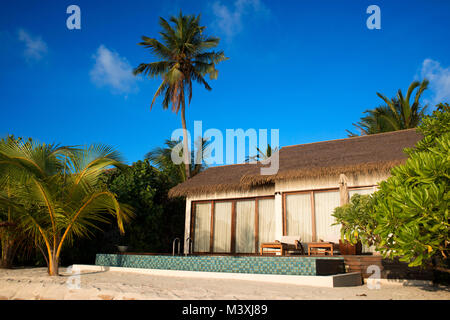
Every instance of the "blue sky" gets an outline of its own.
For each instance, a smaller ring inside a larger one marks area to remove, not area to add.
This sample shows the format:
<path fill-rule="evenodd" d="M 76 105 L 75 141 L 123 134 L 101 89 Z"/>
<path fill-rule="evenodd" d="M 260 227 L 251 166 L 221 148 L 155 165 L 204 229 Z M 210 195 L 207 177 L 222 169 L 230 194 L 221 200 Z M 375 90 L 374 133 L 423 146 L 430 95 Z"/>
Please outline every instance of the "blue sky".
<path fill-rule="evenodd" d="M 423 99 L 433 105 L 438 101 L 450 101 L 450 1 L 425 1 L 299 1 L 238 0 L 184 1 L 28 1 L 18 0 L 0 2 L 0 135 L 11 134 L 67 145 L 98 143 L 110 144 L 122 152 L 128 164 L 140 159 L 151 149 L 162 144 L 181 123 L 179 115 L 162 110 L 159 100 L 150 112 L 149 105 L 160 80 L 136 78 L 129 72 L 140 63 L 155 61 L 149 52 L 137 45 L 141 36 L 158 37 L 160 16 L 168 18 L 181 10 L 188 14 L 200 14 L 207 33 L 222 38 L 219 48 L 231 59 L 219 64 L 219 79 L 211 81 L 212 92 L 196 86 L 191 104 L 187 112 L 188 127 L 192 129 L 194 120 L 203 120 L 203 129 L 216 128 L 225 133 L 225 129 L 279 129 L 281 146 L 342 138 L 347 136 L 345 129 L 352 129 L 352 123 L 358 121 L 364 111 L 382 104 L 376 92 L 392 97 L 400 87 L 404 92 L 414 79 L 430 78 L 430 87 Z M 81 30 L 68 30 L 66 26 L 66 8 L 73 3 L 81 8 Z M 367 6 L 377 4 L 381 10 L 381 30 L 369 30 L 366 26 Z"/>

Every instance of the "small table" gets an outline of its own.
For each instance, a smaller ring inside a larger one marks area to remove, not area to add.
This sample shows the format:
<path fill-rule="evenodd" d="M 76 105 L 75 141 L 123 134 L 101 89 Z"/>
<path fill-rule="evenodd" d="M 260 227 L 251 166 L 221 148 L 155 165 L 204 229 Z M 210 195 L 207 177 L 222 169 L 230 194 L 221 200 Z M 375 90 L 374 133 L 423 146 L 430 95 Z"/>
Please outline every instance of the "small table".
<path fill-rule="evenodd" d="M 333 256 L 333 245 L 332 243 L 324 242 L 312 242 L 314 243 L 309 243 L 307 244 L 308 248 L 308 255 L 311 255 L 311 250 L 314 254 L 314 252 L 323 252 L 323 255 L 327 255 L 328 254 L 332 256 Z"/>
<path fill-rule="evenodd" d="M 274 243 L 263 243 L 261 244 L 260 255 L 263 255 L 264 253 L 264 249 L 279 249 L 281 253 L 281 255 L 284 255 L 284 251 L 283 246 L 281 243 L 277 242 L 272 242 Z M 270 251 L 273 252 L 275 251 Z"/>

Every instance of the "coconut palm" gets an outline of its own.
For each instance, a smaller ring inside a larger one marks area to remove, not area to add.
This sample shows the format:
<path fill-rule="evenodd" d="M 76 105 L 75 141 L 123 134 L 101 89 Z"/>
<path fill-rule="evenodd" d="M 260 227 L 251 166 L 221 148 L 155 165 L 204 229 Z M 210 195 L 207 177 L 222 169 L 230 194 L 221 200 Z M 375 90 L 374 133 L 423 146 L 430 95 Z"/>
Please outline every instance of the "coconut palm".
<path fill-rule="evenodd" d="M 45 256 L 48 266 L 49 275 L 58 275 L 59 258 L 64 245 L 72 243 L 75 236 L 82 237 L 90 237 L 93 228 L 98 228 L 97 223 L 101 222 L 105 223 L 109 222 L 107 214 L 116 217 L 120 232 L 124 232 L 124 224 L 131 219 L 132 213 L 130 208 L 118 202 L 114 194 L 107 190 L 99 181 L 99 177 L 105 169 L 111 166 L 122 167 L 119 154 L 108 146 L 96 145 L 81 149 L 62 147 L 52 144 L 24 143 L 20 141 L 11 141 L 6 144 L 0 144 L 0 185 L 5 185 L 6 176 L 14 182 L 9 198 L 0 193 L 0 202 L 9 206 L 16 214 L 18 226 L 27 234 L 32 237 L 38 246 L 45 248 Z"/>
<path fill-rule="evenodd" d="M 182 142 L 178 140 L 165 140 L 165 148 L 156 147 L 145 155 L 145 158 L 149 160 L 159 169 L 167 173 L 172 177 L 172 181 L 174 185 L 186 181 L 187 179 L 184 163 L 176 165 L 172 160 L 172 153 L 178 153 L 181 157 L 181 149 L 180 147 Z M 192 177 L 204 170 L 207 167 L 203 160 L 209 156 L 209 147 L 211 140 L 204 139 L 200 137 L 195 141 L 196 150 L 192 150 L 189 168 L 189 176 Z"/>
<path fill-rule="evenodd" d="M 361 135 L 373 134 L 383 132 L 393 131 L 417 127 L 424 116 L 428 106 L 421 106 L 420 99 L 423 93 L 427 89 L 429 82 L 426 78 L 422 82 L 416 81 L 412 82 L 407 91 L 406 96 L 405 97 L 400 89 L 398 91 L 396 97 L 389 99 L 385 96 L 377 92 L 377 95 L 383 100 L 386 105 L 370 110 L 365 111 L 368 115 L 362 118 L 361 121 L 353 125 L 360 130 Z M 347 130 L 350 136 L 356 136 L 358 135 Z M 412 101 L 411 100 L 413 93 L 417 88 L 417 90 Z"/>
<path fill-rule="evenodd" d="M 155 93 L 151 104 L 151 108 L 159 95 L 164 97 L 162 104 L 163 109 L 168 109 L 171 103 L 173 112 L 181 111 L 181 117 L 183 132 L 183 150 L 187 151 L 183 153 L 186 177 L 190 178 L 189 153 L 185 113 L 186 101 L 190 104 L 192 98 L 193 82 L 197 82 L 208 90 L 212 89 L 204 77 L 208 74 L 210 79 L 216 79 L 218 75 L 216 64 L 227 59 L 222 51 L 208 51 L 218 45 L 220 39 L 216 37 L 208 37 L 204 35 L 205 26 L 200 26 L 200 15 L 183 15 L 181 11 L 179 15 L 169 18 L 173 25 L 161 17 L 159 23 L 162 28 L 161 36 L 163 41 L 143 36 L 140 45 L 148 49 L 159 61 L 148 63 L 142 63 L 133 71 L 134 75 L 143 74 L 153 78 L 161 77 L 162 81 Z"/>
<path fill-rule="evenodd" d="M 362 117 L 360 121 L 352 125 L 359 130 L 361 135 L 366 135 L 379 133 L 383 132 L 394 131 L 394 129 L 391 124 L 387 119 L 391 119 L 396 118 L 392 111 L 388 106 L 380 106 L 374 109 L 365 111 L 366 116 Z M 350 137 L 357 136 L 359 135 L 348 130 L 346 130 Z"/>

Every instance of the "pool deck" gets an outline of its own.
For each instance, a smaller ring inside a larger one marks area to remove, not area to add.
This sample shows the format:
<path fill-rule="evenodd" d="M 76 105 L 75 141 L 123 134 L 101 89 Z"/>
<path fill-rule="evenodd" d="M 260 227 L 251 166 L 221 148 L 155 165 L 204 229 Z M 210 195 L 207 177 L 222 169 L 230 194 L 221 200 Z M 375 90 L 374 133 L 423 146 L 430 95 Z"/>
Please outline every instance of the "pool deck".
<path fill-rule="evenodd" d="M 363 284 L 361 274 L 359 273 L 346 273 L 322 276 L 308 275 L 294 275 L 241 273 L 221 272 L 211 272 L 193 271 L 173 270 L 138 268 L 101 266 L 97 265 L 73 265 L 71 271 L 75 273 L 80 272 L 80 273 L 88 271 L 93 272 L 122 272 L 153 275 L 158 276 L 185 277 L 192 278 L 244 280 L 283 284 L 320 287 L 338 287 L 359 286 Z"/>

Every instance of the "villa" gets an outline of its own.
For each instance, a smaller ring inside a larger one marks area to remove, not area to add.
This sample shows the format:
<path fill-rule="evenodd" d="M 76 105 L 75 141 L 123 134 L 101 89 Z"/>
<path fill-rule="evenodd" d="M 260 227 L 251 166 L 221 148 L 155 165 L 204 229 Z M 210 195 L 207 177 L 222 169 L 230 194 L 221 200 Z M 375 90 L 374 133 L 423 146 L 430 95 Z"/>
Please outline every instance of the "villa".
<path fill-rule="evenodd" d="M 171 189 L 169 195 L 173 197 L 180 196 L 186 197 L 185 233 L 184 237 L 185 243 L 191 241 L 192 245 L 191 253 L 189 246 L 185 246 L 184 253 L 204 254 L 239 255 L 258 254 L 262 243 L 280 240 L 282 236 L 299 236 L 303 244 L 320 241 L 337 243 L 340 238 L 340 225 L 334 225 L 333 209 L 347 202 L 353 194 L 369 194 L 375 191 L 379 183 L 389 177 L 391 168 L 404 162 L 408 158 L 403 150 L 414 146 L 422 137 L 414 128 L 394 132 L 282 147 L 279 152 L 279 169 L 276 175 L 260 175 L 261 164 L 241 164 L 211 167 L 181 184 Z"/>

